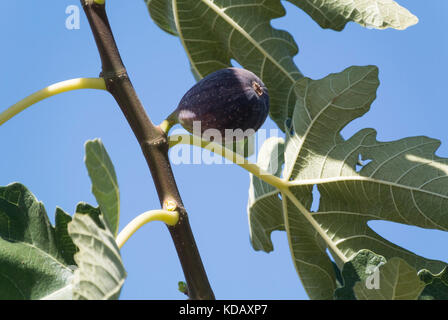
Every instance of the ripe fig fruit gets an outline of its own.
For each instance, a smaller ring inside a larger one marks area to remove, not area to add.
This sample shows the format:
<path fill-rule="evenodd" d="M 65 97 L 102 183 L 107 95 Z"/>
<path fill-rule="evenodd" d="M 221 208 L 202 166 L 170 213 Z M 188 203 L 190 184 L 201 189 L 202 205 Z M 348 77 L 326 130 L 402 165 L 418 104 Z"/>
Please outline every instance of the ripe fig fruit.
<path fill-rule="evenodd" d="M 224 142 L 228 142 L 240 140 L 255 132 L 265 121 L 269 112 L 269 98 L 266 86 L 255 74 L 247 70 L 239 68 L 225 68 L 210 74 L 198 82 L 184 95 L 174 113 L 177 117 L 179 123 L 188 131 L 196 135 L 201 134 L 202 139 L 211 140 L 205 137 L 204 131 L 211 129 L 218 130 L 220 135 Z M 213 139 L 218 140 L 212 132 Z M 200 131 L 198 125 L 200 123 Z"/>

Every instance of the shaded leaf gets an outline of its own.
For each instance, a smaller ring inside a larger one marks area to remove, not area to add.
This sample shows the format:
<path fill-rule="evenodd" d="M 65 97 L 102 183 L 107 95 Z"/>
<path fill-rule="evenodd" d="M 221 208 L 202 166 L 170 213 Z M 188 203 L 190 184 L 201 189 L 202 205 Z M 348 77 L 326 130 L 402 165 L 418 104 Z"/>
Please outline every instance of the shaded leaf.
<path fill-rule="evenodd" d="M 426 285 L 424 289 L 419 298 L 421 300 L 448 300 L 448 268 L 445 268 L 443 271 L 436 275 L 433 274 L 427 270 L 421 270 L 418 274 L 421 280 L 425 282 Z"/>
<path fill-rule="evenodd" d="M 271 20 L 284 16 L 286 11 L 279 0 L 241 0 L 237 2 L 224 0 L 145 0 L 151 17 L 160 28 L 171 34 L 179 37 L 188 57 L 193 75 L 198 80 L 215 71 L 231 66 L 231 59 L 235 59 L 240 65 L 258 75 L 269 89 L 271 103 L 270 116 L 283 131 L 284 121 L 292 116 L 295 100 L 293 88 L 296 81 L 302 77 L 292 58 L 298 53 L 297 45 L 289 33 L 272 27 Z M 381 29 L 387 28 L 404 29 L 418 22 L 415 16 L 392 0 L 287 0 L 305 11 L 324 28 L 331 28 L 335 30 L 342 30 L 348 21 L 354 21 L 366 27 Z"/>
<path fill-rule="evenodd" d="M 342 287 L 344 282 L 343 280 L 342 273 L 338 266 L 337 267 L 336 263 L 332 262 L 332 263 L 334 270 L 336 278 L 336 284 L 337 288 L 338 288 Z"/>
<path fill-rule="evenodd" d="M 444 208 L 448 208 L 448 160 L 434 155 L 441 142 L 425 137 L 412 137 L 390 142 L 376 141 L 376 132 L 372 129 L 363 129 L 347 139 L 342 138 L 340 131 L 349 123 L 367 112 L 375 98 L 378 85 L 378 69 L 373 66 L 349 68 L 338 74 L 332 74 L 320 80 L 302 79 L 296 85 L 297 104 L 291 123 L 287 126 L 284 158 L 283 185 L 280 189 L 262 189 L 259 178 L 252 177 L 251 187 L 256 189 L 256 197 L 249 197 L 249 211 L 251 234 L 271 233 L 273 224 L 263 222 L 283 216 L 284 223 L 296 268 L 310 298 L 321 297 L 331 298 L 336 282 L 330 260 L 326 253 L 327 248 L 340 268 L 362 249 L 368 249 L 388 259 L 395 257 L 403 259 L 413 268 L 417 270 L 425 268 L 434 273 L 440 272 L 447 264 L 419 256 L 386 240 L 371 229 L 367 223 L 371 220 L 383 220 L 433 229 L 448 230 L 448 216 Z M 254 248 L 266 250 L 272 247 L 269 238 L 263 237 Z M 314 185 L 316 186 L 319 205 L 316 212 L 311 212 Z M 272 206 L 272 195 L 280 193 L 282 206 Z M 254 221 L 258 208 L 264 208 L 264 221 Z M 267 151 L 259 163 L 273 158 Z M 324 279 L 327 279 L 326 290 L 323 295 Z"/>
<path fill-rule="evenodd" d="M 92 219 L 100 228 L 105 229 L 106 227 L 103 222 L 105 222 L 99 217 L 102 213 L 99 207 L 94 207 L 89 204 L 84 202 L 81 202 L 77 204 L 75 212 L 79 214 L 85 214 L 89 215 Z"/>
<path fill-rule="evenodd" d="M 290 218 L 296 211 L 294 204 L 287 200 L 286 196 L 274 187 L 261 180 L 255 176 L 251 175 L 251 182 L 249 190 L 249 202 L 248 207 L 251 241 L 255 250 L 262 250 L 269 252 L 274 249 L 269 235 L 275 230 L 285 230 L 285 216 L 287 220 L 286 229 L 294 232 L 288 232 L 288 237 L 296 269 L 302 281 L 304 287 L 311 299 L 332 299 L 336 283 L 336 273 L 332 262 L 325 252 L 325 245 L 314 229 L 304 217 L 299 215 Z M 265 170 L 279 176 L 282 168 L 284 151 L 284 140 L 277 138 L 270 138 L 263 145 L 259 153 L 258 165 Z M 310 196 L 300 199 L 309 206 L 312 200 Z"/>
<path fill-rule="evenodd" d="M 70 265 L 75 265 L 74 256 L 77 250 L 77 249 L 73 242 L 68 233 L 67 226 L 72 220 L 71 216 L 65 212 L 60 208 L 56 208 L 55 224 L 56 228 L 55 230 L 55 234 L 59 248 L 66 262 Z"/>
<path fill-rule="evenodd" d="M 116 236 L 118 232 L 120 208 L 120 199 L 118 183 L 114 167 L 101 140 L 95 139 L 86 143 L 85 148 L 85 162 L 92 184 L 92 191 L 107 222 L 113 234 Z"/>
<path fill-rule="evenodd" d="M 164 30 L 179 37 L 189 59 L 192 71 L 197 80 L 217 70 L 231 66 L 231 59 L 235 59 L 240 65 L 258 75 L 268 88 L 270 99 L 270 115 L 282 130 L 285 119 L 292 115 L 295 99 L 293 87 L 295 82 L 303 76 L 293 62 L 293 56 L 297 54 L 298 50 L 297 46 L 290 34 L 284 31 L 275 29 L 271 25 L 271 20 L 285 15 L 285 11 L 279 0 L 267 0 L 262 2 L 255 0 L 241 0 L 236 3 L 231 1 L 223 0 L 176 0 L 172 1 L 160 0 L 146 0 L 151 17 Z"/>
<path fill-rule="evenodd" d="M 45 299 L 61 292 L 68 286 L 72 277 L 72 271 L 69 267 L 70 259 L 66 262 L 67 254 L 60 250 L 65 247 L 64 241 L 56 236 L 55 228 L 50 223 L 43 205 L 21 184 L 16 183 L 0 188 L 0 299 Z"/>
<path fill-rule="evenodd" d="M 343 281 L 343 286 L 335 290 L 334 297 L 337 300 L 357 300 L 353 289 L 356 283 L 360 282 L 365 283 L 368 277 L 380 266 L 386 263 L 386 259 L 366 249 L 360 251 L 349 261 L 343 265 L 342 273 Z"/>
<path fill-rule="evenodd" d="M 378 281 L 378 285 L 374 286 L 368 287 L 369 279 L 356 283 L 354 287 L 355 294 L 358 300 L 416 300 L 420 295 L 425 286 L 424 282 L 420 280 L 415 269 L 413 268 L 401 258 L 394 257 L 383 265 L 379 266 L 378 270 L 372 272 L 377 274 L 378 279 L 374 279 L 375 275 L 372 275 L 373 281 Z"/>
<path fill-rule="evenodd" d="M 250 235 L 252 244 L 255 250 L 262 250 L 268 252 L 273 251 L 273 245 L 270 237 L 273 230 L 284 230 L 284 224 L 281 201 L 279 191 L 274 187 L 250 174 L 251 183 L 249 189 L 249 202 L 248 204 L 249 220 L 251 224 Z M 284 143 L 283 139 L 277 138 L 269 138 L 263 145 L 258 154 L 258 166 L 262 169 L 277 176 L 280 176 L 284 152 Z"/>

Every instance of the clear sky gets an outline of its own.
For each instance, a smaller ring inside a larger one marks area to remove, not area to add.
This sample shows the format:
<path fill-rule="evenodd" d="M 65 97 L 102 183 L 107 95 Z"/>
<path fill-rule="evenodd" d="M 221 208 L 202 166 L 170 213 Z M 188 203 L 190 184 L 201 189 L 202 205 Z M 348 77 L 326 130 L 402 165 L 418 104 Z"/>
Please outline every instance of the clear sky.
<path fill-rule="evenodd" d="M 350 124 L 343 132 L 347 138 L 362 128 L 373 127 L 378 131 L 378 139 L 384 141 L 423 134 L 443 141 L 437 155 L 448 157 L 446 82 L 448 42 L 445 30 L 448 8 L 447 0 L 409 0 L 399 2 L 420 18 L 420 23 L 404 31 L 389 30 L 383 31 L 369 30 L 350 22 L 343 32 L 323 30 L 299 9 L 285 2 L 287 16 L 271 22 L 275 27 L 287 30 L 294 36 L 300 51 L 294 59 L 300 70 L 308 77 L 317 79 L 354 65 L 378 65 L 381 84 L 377 98 L 368 114 Z M 87 90 L 63 94 L 44 101 L 30 108 L 0 128 L 0 186 L 18 181 L 27 186 L 44 204 L 53 222 L 55 206 L 72 213 L 79 200 L 96 204 L 90 190 L 90 182 L 83 162 L 85 141 L 97 137 L 102 139 L 115 165 L 121 192 L 121 229 L 137 214 L 160 206 L 153 183 L 137 142 L 115 102 L 106 92 Z M 308 299 L 293 267 L 285 232 L 274 232 L 272 237 L 275 249 L 271 254 L 253 251 L 249 239 L 247 205 L 249 178 L 246 172 L 234 165 L 178 165 L 173 168 L 211 284 L 218 299 Z M 1 70 L 0 85 L 0 111 L 31 93 L 55 82 L 78 77 L 97 77 L 100 71 L 100 62 L 90 29 L 82 11 L 80 30 L 65 29 L 66 6 L 80 4 L 75 0 L 54 0 L 50 1 L 0 1 Z M 142 0 L 126 1 L 106 0 L 111 24 L 124 61 L 135 87 L 151 118 L 157 124 L 173 110 L 184 93 L 195 83 L 179 39 L 163 32 L 152 22 Z M 158 222 L 146 226 L 137 232 L 121 250 L 128 277 L 122 292 L 122 299 L 185 299 L 177 290 L 177 282 L 184 277 L 167 229 Z M 448 261 L 446 246 L 448 235 L 443 232 L 381 222 L 369 224 L 389 240 L 426 257 Z M 267 121 L 264 128 L 274 128 L 272 121 Z"/>

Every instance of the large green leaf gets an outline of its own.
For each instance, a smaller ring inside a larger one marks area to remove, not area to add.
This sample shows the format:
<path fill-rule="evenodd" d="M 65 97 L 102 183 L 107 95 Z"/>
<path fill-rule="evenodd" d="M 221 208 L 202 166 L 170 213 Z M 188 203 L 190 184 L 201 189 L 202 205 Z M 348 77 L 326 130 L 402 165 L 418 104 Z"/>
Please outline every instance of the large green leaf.
<path fill-rule="evenodd" d="M 101 140 L 95 139 L 86 143 L 85 148 L 85 162 L 92 184 L 92 191 L 100 207 L 101 211 L 104 215 L 112 233 L 116 236 L 118 232 L 120 208 L 120 199 L 118 183 L 114 167 L 110 158 Z"/>
<path fill-rule="evenodd" d="M 16 183 L 0 188 L 0 299 L 44 299 L 60 294 L 70 283 L 72 276 L 72 270 L 69 266 L 71 261 L 64 252 L 65 241 L 56 235 L 60 232 L 51 225 L 44 207 L 23 185 Z"/>
<path fill-rule="evenodd" d="M 280 210 L 282 203 L 276 188 L 257 178 L 252 175 L 250 176 L 249 199 L 249 219 L 252 224 L 250 237 L 255 250 L 262 250 L 269 252 L 273 250 L 273 246 L 270 240 L 270 235 L 273 230 L 284 230 L 284 221 Z M 284 141 L 280 138 L 269 138 L 264 144 L 258 155 L 258 166 L 264 170 L 279 177 L 281 173 L 281 166 L 273 167 L 280 163 L 283 163 L 284 150 Z M 261 196 L 264 201 L 257 201 Z M 263 207 L 257 208 L 258 204 Z"/>
<path fill-rule="evenodd" d="M 75 270 L 73 282 L 73 299 L 80 300 L 95 300 L 118 299 L 123 284 L 126 277 L 126 273 L 121 258 L 119 249 L 115 241 L 115 238 L 105 222 L 102 214 L 97 217 L 102 224 L 98 225 L 91 216 L 92 215 L 76 213 L 68 228 L 69 233 L 79 250 L 75 255 L 75 260 L 79 268 Z"/>
<path fill-rule="evenodd" d="M 388 241 L 372 230 L 367 223 L 371 220 L 384 220 L 433 229 L 448 230 L 448 216 L 445 209 L 448 205 L 448 160 L 434 155 L 441 142 L 425 137 L 413 137 L 391 142 L 378 142 L 374 129 L 364 129 L 347 139 L 342 138 L 340 132 L 350 121 L 365 114 L 376 97 L 376 90 L 379 84 L 377 68 L 373 66 L 349 68 L 338 74 L 332 74 L 320 80 L 303 79 L 298 82 L 296 88 L 297 102 L 292 121 L 288 129 L 284 156 L 283 185 L 276 190 L 260 188 L 257 176 L 252 178 L 252 188 L 256 189 L 249 198 L 249 209 L 251 234 L 267 234 L 272 231 L 272 224 L 255 221 L 252 217 L 264 216 L 283 217 L 295 265 L 309 295 L 313 298 L 332 298 L 332 293 L 335 288 L 335 277 L 330 268 L 331 262 L 325 251 L 329 250 L 340 268 L 361 249 L 368 249 L 386 258 L 400 257 L 416 270 L 425 268 L 434 273 L 440 272 L 446 263 L 423 258 Z M 320 194 L 318 212 L 311 212 L 314 185 Z M 264 237 L 254 244 L 255 249 L 264 249 L 272 247 L 269 237 Z M 282 206 L 272 206 L 273 197 L 281 195 Z M 262 156 L 272 159 L 268 152 Z M 273 149 L 268 143 L 266 148 Z"/>
<path fill-rule="evenodd" d="M 427 270 L 421 270 L 418 274 L 421 280 L 425 282 L 426 286 L 418 299 L 423 300 L 448 300 L 448 268 L 445 268 L 443 271 L 436 275 L 433 274 Z"/>
<path fill-rule="evenodd" d="M 292 60 L 298 51 L 297 45 L 289 33 L 272 27 L 271 20 L 284 16 L 286 11 L 279 0 L 239 0 L 238 2 L 226 0 L 145 0 L 152 18 L 158 26 L 167 32 L 179 37 L 190 62 L 192 72 L 197 80 L 214 71 L 231 66 L 231 59 L 235 59 L 241 65 L 257 74 L 268 87 L 270 98 L 270 116 L 283 131 L 285 120 L 292 116 L 295 102 L 294 83 L 303 76 Z M 364 26 L 381 29 L 390 28 L 403 29 L 416 23 L 418 19 L 394 1 L 390 0 L 287 0 L 305 11 L 323 27 L 342 30 L 347 22 L 354 21 Z"/>
<path fill-rule="evenodd" d="M 332 262 L 325 253 L 325 246 L 313 228 L 303 216 L 298 215 L 293 219 L 285 219 L 284 215 L 291 211 L 295 211 L 294 205 L 287 198 L 284 194 L 279 194 L 279 190 L 256 177 L 251 175 L 251 182 L 249 190 L 249 202 L 248 206 L 250 226 L 250 236 L 254 249 L 269 252 L 273 250 L 273 245 L 270 239 L 271 232 L 275 230 L 285 230 L 285 223 L 287 230 L 294 230 L 288 233 L 291 252 L 294 257 L 295 266 L 305 288 L 312 299 L 327 299 L 332 298 L 336 283 L 336 276 Z M 258 167 L 279 177 L 284 159 L 284 140 L 279 138 L 270 138 L 264 144 L 258 155 Z M 311 197 L 306 197 L 301 199 L 307 206 L 311 205 Z"/>
<path fill-rule="evenodd" d="M 293 204 L 284 193 L 279 193 L 279 190 L 256 177 L 251 174 L 251 182 L 249 190 L 249 199 L 248 208 L 250 227 L 250 233 L 252 244 L 255 250 L 262 250 L 268 252 L 273 250 L 273 245 L 270 239 L 271 232 L 275 230 L 287 230 L 291 253 L 293 257 L 295 267 L 306 291 L 312 299 L 331 299 L 336 286 L 336 276 L 333 264 L 325 252 L 325 245 L 315 229 L 302 215 L 297 214 L 291 219 L 289 213 L 297 210 Z M 284 143 L 282 139 L 276 138 L 271 138 L 264 143 L 259 153 L 257 163 L 262 169 L 279 176 L 284 160 Z M 299 199 L 309 207 L 312 200 L 310 193 Z"/>
<path fill-rule="evenodd" d="M 343 285 L 335 290 L 334 294 L 334 298 L 338 300 L 356 300 L 354 289 L 354 286 L 358 283 L 365 283 L 372 274 L 376 271 L 378 267 L 386 263 L 386 259 L 383 257 L 374 253 L 369 250 L 363 249 L 351 258 L 348 262 L 344 264 L 342 269 Z"/>
<path fill-rule="evenodd" d="M 330 28 L 339 31 L 343 29 L 348 22 L 353 21 L 365 27 L 380 29 L 392 28 L 402 30 L 417 23 L 418 19 L 406 9 L 402 7 L 393 0 L 287 0 L 304 10 L 308 14 L 323 28 Z"/>
<path fill-rule="evenodd" d="M 369 280 L 359 282 L 355 284 L 354 289 L 355 294 L 358 300 L 417 300 L 425 286 L 424 282 L 420 280 L 415 269 L 413 268 L 401 258 L 394 257 L 378 268 L 378 270 L 372 270 L 372 274 L 376 272 L 379 278 L 372 281 L 378 281 L 377 286 L 368 287 L 367 284 Z"/>
<path fill-rule="evenodd" d="M 44 207 L 23 185 L 17 183 L 4 187 L 0 187 L 0 299 L 77 299 L 81 298 L 94 299 L 117 299 L 126 274 L 121 259 L 120 254 L 113 235 L 108 228 L 100 211 L 84 203 L 79 204 L 77 208 L 78 212 L 73 219 L 59 207 L 56 212 L 56 227 L 52 226 L 49 220 Z"/>
<path fill-rule="evenodd" d="M 298 48 L 290 34 L 273 28 L 270 23 L 272 19 L 283 16 L 285 11 L 279 0 L 241 0 L 237 2 L 225 0 L 146 0 L 152 18 L 164 30 L 179 37 L 190 61 L 192 71 L 196 78 L 199 79 L 214 71 L 231 66 L 231 59 L 235 59 L 239 64 L 257 74 L 268 87 L 270 99 L 270 114 L 273 120 L 283 129 L 285 119 L 291 116 L 294 107 L 295 99 L 293 88 L 295 82 L 303 76 L 293 62 L 293 56 L 297 54 Z"/>

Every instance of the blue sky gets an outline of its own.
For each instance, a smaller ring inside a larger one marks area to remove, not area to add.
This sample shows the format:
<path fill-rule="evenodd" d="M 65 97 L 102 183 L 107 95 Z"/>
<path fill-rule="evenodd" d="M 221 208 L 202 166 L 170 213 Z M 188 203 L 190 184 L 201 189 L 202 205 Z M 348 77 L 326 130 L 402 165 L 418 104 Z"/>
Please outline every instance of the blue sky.
<path fill-rule="evenodd" d="M 308 77 L 317 79 L 354 65 L 378 65 L 381 83 L 377 98 L 368 114 L 348 125 L 343 132 L 347 138 L 362 128 L 371 127 L 378 131 L 378 139 L 384 141 L 419 135 L 440 139 L 442 143 L 437 155 L 448 157 L 446 86 L 448 42 L 445 31 L 448 8 L 447 0 L 399 1 L 419 17 L 420 23 L 404 31 L 388 30 L 369 30 L 351 22 L 343 32 L 323 30 L 299 9 L 286 2 L 287 16 L 271 22 L 275 27 L 287 30 L 294 36 L 300 51 L 294 59 L 300 70 Z M 79 201 L 95 202 L 90 190 L 90 182 L 83 162 L 85 141 L 98 137 L 102 139 L 115 165 L 121 192 L 121 229 L 138 214 L 159 206 L 155 188 L 137 142 L 115 102 L 106 92 L 87 90 L 62 94 L 32 107 L 0 128 L 0 186 L 18 181 L 27 186 L 45 205 L 52 221 L 56 205 L 71 213 Z M 272 253 L 255 252 L 250 244 L 246 209 L 249 179 L 248 174 L 235 165 L 180 165 L 173 168 L 212 287 L 218 299 L 308 299 L 292 265 L 285 232 L 274 232 L 272 236 L 275 249 Z M 2 73 L 0 80 L 0 111 L 31 93 L 52 83 L 76 77 L 97 77 L 100 71 L 100 62 L 90 29 L 82 12 L 80 30 L 66 30 L 65 25 L 67 5 L 80 5 L 76 0 L 47 1 L 0 1 L 0 26 Z M 178 39 L 163 32 L 152 22 L 142 0 L 134 1 L 107 0 L 110 20 L 123 59 L 136 89 L 151 118 L 157 124 L 175 108 L 182 95 L 194 84 L 186 56 Z M 183 274 L 167 229 L 162 223 L 152 223 L 139 230 L 123 248 L 122 253 L 128 277 L 122 292 L 122 299 L 185 299 L 177 290 L 177 281 L 183 280 Z M 448 235 L 442 232 L 386 223 L 377 222 L 371 225 L 375 230 L 392 241 L 426 257 L 448 261 L 448 254 L 444 248 Z M 274 124 L 268 120 L 263 128 L 274 128 Z"/>

